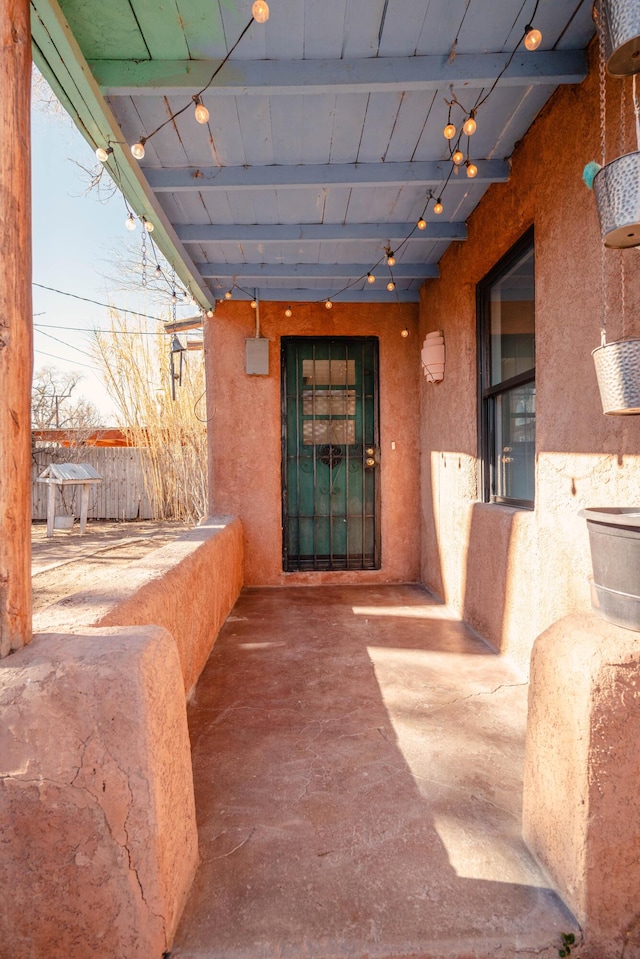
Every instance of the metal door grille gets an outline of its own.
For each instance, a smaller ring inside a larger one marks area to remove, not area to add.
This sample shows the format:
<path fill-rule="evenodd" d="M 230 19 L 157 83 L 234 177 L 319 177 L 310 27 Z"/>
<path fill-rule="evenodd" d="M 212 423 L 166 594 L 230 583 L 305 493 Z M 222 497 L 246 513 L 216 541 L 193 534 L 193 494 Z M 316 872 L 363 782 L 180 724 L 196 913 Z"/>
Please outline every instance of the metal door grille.
<path fill-rule="evenodd" d="M 282 340 L 283 567 L 286 571 L 379 569 L 378 468 L 378 343 L 376 338 L 292 338 Z"/>

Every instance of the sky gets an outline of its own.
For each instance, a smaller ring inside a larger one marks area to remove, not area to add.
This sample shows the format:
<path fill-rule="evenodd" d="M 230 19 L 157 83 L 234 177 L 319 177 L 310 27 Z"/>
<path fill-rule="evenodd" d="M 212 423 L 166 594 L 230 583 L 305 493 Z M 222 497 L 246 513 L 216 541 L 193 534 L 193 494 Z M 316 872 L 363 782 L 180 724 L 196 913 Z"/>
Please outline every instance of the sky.
<path fill-rule="evenodd" d="M 73 396 L 84 396 L 97 406 L 104 426 L 116 425 L 115 408 L 104 387 L 98 362 L 91 355 L 91 329 L 110 329 L 109 309 L 42 289 L 37 284 L 118 307 L 137 310 L 169 320 L 169 309 L 146 297 L 142 289 L 123 289 L 119 263 L 123 259 L 140 263 L 140 231 L 131 234 L 125 227 L 127 212 L 122 196 L 118 192 L 103 203 L 95 190 L 88 193 L 89 177 L 77 164 L 90 169 L 98 165 L 94 153 L 64 112 L 52 113 L 34 105 L 32 111 L 33 301 L 34 323 L 34 371 L 46 366 L 52 366 L 64 373 L 75 372 L 83 376 Z M 149 319 L 146 323 L 149 330 L 155 330 L 158 325 Z"/>

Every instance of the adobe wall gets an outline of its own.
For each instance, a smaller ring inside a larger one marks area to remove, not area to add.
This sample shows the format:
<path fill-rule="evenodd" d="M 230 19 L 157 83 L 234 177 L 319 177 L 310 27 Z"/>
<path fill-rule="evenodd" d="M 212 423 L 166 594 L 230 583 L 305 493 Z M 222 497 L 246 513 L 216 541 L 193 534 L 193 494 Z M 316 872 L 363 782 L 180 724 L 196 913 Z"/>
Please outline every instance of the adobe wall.
<path fill-rule="evenodd" d="M 623 956 L 627 959 L 640 958 L 640 915 L 638 908 L 640 865 L 637 854 L 640 805 L 638 782 L 640 775 L 640 634 L 604 622 L 593 613 L 573 614 L 557 622 L 535 641 L 532 662 L 524 778 L 523 837 L 553 878 L 562 897 L 581 924 L 585 944 L 578 952 L 585 959 Z"/>
<path fill-rule="evenodd" d="M 417 582 L 419 575 L 419 505 L 416 493 L 419 481 L 418 414 L 419 344 L 417 334 L 418 304 L 394 305 L 335 304 L 330 312 L 321 304 L 292 304 L 293 317 L 284 317 L 285 303 L 262 303 L 260 309 L 261 334 L 269 340 L 269 376 L 252 376 L 245 374 L 245 340 L 255 335 L 255 313 L 248 302 L 227 301 L 220 304 L 206 326 L 206 367 L 208 391 L 208 428 L 210 459 L 210 502 L 212 510 L 237 515 L 242 522 L 245 538 L 244 580 L 247 586 L 338 583 Z M 374 571 L 284 573 L 282 567 L 281 420 L 280 351 L 282 336 L 376 336 L 379 340 L 381 461 L 380 465 L 382 569 Z M 406 340 L 400 334 L 405 326 L 411 331 Z"/>
<path fill-rule="evenodd" d="M 128 626 L 155 624 L 169 630 L 176 644 L 183 678 L 185 695 L 189 695 L 206 663 L 221 626 L 234 605 L 242 587 L 243 535 L 241 522 L 233 517 L 208 517 L 198 526 L 181 534 L 178 538 L 127 567 L 126 576 L 113 581 L 110 589 L 80 591 L 47 608 L 47 629 L 65 632 L 87 627 Z"/>
<path fill-rule="evenodd" d="M 602 414 L 591 351 L 600 344 L 601 242 L 594 196 L 580 179 L 586 162 L 600 159 L 598 77 L 593 70 L 582 85 L 559 89 L 515 152 L 509 183 L 491 186 L 468 223 L 468 241 L 451 246 L 440 263 L 441 279 L 426 282 L 421 290 L 420 339 L 434 329 L 444 329 L 447 363 L 444 381 L 438 385 L 420 384 L 422 580 L 500 651 L 509 655 L 526 671 L 533 641 L 540 632 L 564 614 L 590 608 L 587 580 L 590 562 L 586 523 L 576 515 L 583 506 L 638 504 L 640 486 L 640 418 L 607 417 Z M 476 285 L 533 223 L 535 230 L 536 282 L 536 401 L 537 411 L 536 502 L 534 512 L 479 502 L 476 349 Z M 606 252 L 605 267 L 610 310 L 608 340 L 640 334 L 640 263 L 637 250 Z M 608 160 L 632 148 L 631 81 L 608 81 Z M 627 111 L 626 142 L 620 142 L 620 93 L 624 86 Z M 626 266 L 624 317 L 621 308 L 620 261 Z"/>
<path fill-rule="evenodd" d="M 39 634 L 27 647 L 0 662 L 0 885 L 0 955 L 9 959 L 84 959 L 93 956 L 157 959 L 170 947 L 197 865 L 198 846 L 186 703 L 176 645 L 167 631 L 157 626 L 81 630 L 77 635 Z"/>

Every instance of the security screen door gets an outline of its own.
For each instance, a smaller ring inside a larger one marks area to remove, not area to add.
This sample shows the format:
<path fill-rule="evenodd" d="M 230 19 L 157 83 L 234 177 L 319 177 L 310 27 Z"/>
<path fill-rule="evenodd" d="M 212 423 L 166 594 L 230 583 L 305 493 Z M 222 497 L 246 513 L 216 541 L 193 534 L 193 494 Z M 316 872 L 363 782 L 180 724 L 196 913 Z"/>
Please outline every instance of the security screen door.
<path fill-rule="evenodd" d="M 283 473 L 283 563 L 285 571 L 379 569 L 378 465 L 379 451 L 378 401 L 378 342 L 376 338 L 320 338 L 292 337 L 282 339 Z"/>

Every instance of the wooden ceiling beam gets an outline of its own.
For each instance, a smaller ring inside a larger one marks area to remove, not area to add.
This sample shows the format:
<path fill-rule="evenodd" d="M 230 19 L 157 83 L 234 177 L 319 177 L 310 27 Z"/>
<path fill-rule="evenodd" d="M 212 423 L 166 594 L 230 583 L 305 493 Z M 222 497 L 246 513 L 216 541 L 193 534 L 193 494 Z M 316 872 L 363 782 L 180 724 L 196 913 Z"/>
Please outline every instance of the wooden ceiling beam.
<path fill-rule="evenodd" d="M 328 241 L 335 242 L 361 240 L 383 244 L 406 241 L 410 243 L 417 241 L 461 241 L 467 239 L 466 226 L 463 222 L 447 223 L 428 222 L 424 231 L 415 230 L 415 223 L 405 223 L 306 224 L 185 224 L 176 226 L 177 233 L 182 243 L 232 242 L 254 242 L 276 241 L 280 243 L 311 241 L 315 242 Z"/>
<path fill-rule="evenodd" d="M 251 301 L 255 296 L 262 302 L 281 302 L 285 304 L 290 304 L 295 302 L 316 303 L 324 303 L 328 298 L 337 305 L 342 302 L 352 302 L 373 303 L 380 302 L 392 304 L 399 302 L 419 302 L 419 290 L 396 290 L 389 292 L 382 283 L 378 289 L 371 285 L 366 289 L 351 289 L 338 293 L 335 288 L 329 289 L 272 289 L 268 287 L 258 288 L 246 291 L 234 289 L 232 300 Z"/>
<path fill-rule="evenodd" d="M 300 189 L 332 187 L 399 187 L 414 186 L 437 189 L 447 178 L 451 169 L 450 161 L 411 161 L 402 162 L 303 164 L 291 165 L 164 168 L 148 167 L 144 169 L 148 183 L 156 193 L 177 193 L 185 191 L 202 192 L 273 188 Z M 473 159 L 478 171 L 474 183 L 505 182 L 509 179 L 509 163 L 504 160 Z M 463 180 L 467 179 L 461 169 Z"/>
<path fill-rule="evenodd" d="M 207 96 L 314 94 L 368 92 L 399 92 L 447 89 L 450 84 L 476 88 L 489 87 L 503 70 L 510 54 L 500 53 L 447 55 L 323 60 L 232 60 L 208 89 Z M 193 95 L 206 86 L 221 60 L 162 60 L 90 60 L 89 66 L 103 93 L 108 96 L 173 95 Z M 585 51 L 568 50 L 528 52 L 518 51 L 500 79 L 500 86 L 558 85 L 579 83 L 588 75 Z"/>
<path fill-rule="evenodd" d="M 223 280 L 230 283 L 235 281 L 242 285 L 255 286 L 265 279 L 304 279 L 308 280 L 323 279 L 331 280 L 342 279 L 354 280 L 363 276 L 372 269 L 372 264 L 334 263 L 257 264 L 247 263 L 219 263 L 201 262 L 195 265 L 203 278 Z M 415 279 L 437 278 L 440 274 L 436 263 L 402 263 L 394 264 L 393 275 L 396 279 L 404 278 Z M 380 264 L 376 271 L 379 282 L 384 275 L 385 281 L 389 279 L 389 268 Z"/>

